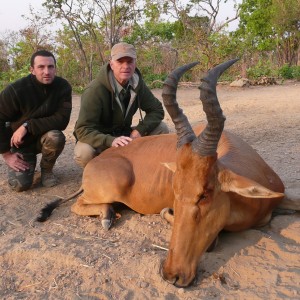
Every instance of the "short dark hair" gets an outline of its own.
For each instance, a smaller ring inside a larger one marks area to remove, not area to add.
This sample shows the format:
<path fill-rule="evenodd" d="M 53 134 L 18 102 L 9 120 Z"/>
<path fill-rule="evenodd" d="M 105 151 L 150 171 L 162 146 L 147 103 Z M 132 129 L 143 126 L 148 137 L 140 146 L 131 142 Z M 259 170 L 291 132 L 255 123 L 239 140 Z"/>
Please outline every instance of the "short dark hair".
<path fill-rule="evenodd" d="M 36 52 L 32 54 L 30 62 L 30 66 L 33 67 L 34 65 L 34 61 L 36 56 L 51 57 L 54 59 L 55 66 L 56 64 L 56 60 L 53 54 L 50 52 L 46 50 L 39 50 L 37 51 Z"/>

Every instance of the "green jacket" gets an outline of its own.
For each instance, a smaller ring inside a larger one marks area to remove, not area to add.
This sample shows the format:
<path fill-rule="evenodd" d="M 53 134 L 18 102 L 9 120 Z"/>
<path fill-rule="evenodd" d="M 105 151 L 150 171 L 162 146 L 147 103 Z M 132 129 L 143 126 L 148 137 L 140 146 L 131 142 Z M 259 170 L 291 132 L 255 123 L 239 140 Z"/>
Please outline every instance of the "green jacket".
<path fill-rule="evenodd" d="M 56 76 L 53 82 L 49 85 L 41 84 L 34 75 L 31 74 L 18 80 L 7 86 L 0 94 L 0 153 L 4 153 L 10 150 L 10 140 L 14 131 L 26 121 L 28 122 L 27 133 L 24 138 L 24 142 L 21 147 L 25 147 L 36 142 L 41 135 L 51 130 L 64 130 L 67 126 L 69 122 L 72 108 L 72 89 L 69 83 L 63 78 Z"/>
<path fill-rule="evenodd" d="M 145 112 L 145 116 L 135 128 L 143 136 L 148 134 L 158 126 L 164 117 L 164 111 L 161 103 L 152 93 L 143 80 L 141 75 L 138 69 L 135 70 L 133 81 L 133 85 L 131 93 L 131 98 L 125 117 L 112 80 L 112 72 L 108 62 L 101 68 L 97 77 L 87 87 L 81 97 L 81 105 L 78 119 L 75 126 L 74 134 L 77 140 L 90 145 L 95 148 L 102 146 L 110 147 L 116 136 L 124 135 L 129 136 L 131 132 L 132 119 L 138 108 Z"/>

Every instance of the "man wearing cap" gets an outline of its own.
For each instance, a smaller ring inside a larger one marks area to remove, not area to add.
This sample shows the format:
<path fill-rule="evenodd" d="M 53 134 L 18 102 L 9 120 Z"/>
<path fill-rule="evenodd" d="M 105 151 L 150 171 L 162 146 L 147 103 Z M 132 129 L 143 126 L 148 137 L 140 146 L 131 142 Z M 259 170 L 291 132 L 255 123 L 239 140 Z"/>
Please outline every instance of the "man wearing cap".
<path fill-rule="evenodd" d="M 125 146 L 133 140 L 142 136 L 160 134 L 169 132 L 168 128 L 163 121 L 164 115 L 164 111 L 161 103 L 152 93 L 143 80 L 140 72 L 136 67 L 136 50 L 132 45 L 122 42 L 113 46 L 111 50 L 111 60 L 101 68 L 97 77 L 87 87 L 82 95 L 79 115 L 75 127 L 74 134 L 77 141 L 74 151 L 74 158 L 78 165 L 84 167 L 90 160 L 109 147 L 114 147 Z M 141 118 L 136 127 L 132 128 L 132 119 L 137 110 L 139 110 Z M 144 111 L 145 115 L 143 118 L 141 110 Z"/>

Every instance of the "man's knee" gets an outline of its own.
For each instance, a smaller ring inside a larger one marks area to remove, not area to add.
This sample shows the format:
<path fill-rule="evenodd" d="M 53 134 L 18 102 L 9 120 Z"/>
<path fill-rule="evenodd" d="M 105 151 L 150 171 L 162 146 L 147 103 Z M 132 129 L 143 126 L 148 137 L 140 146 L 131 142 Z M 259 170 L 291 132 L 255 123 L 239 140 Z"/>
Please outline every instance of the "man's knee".
<path fill-rule="evenodd" d="M 51 130 L 46 133 L 41 137 L 41 141 L 42 147 L 45 147 L 50 150 L 62 150 L 64 147 L 66 140 L 64 135 L 61 131 L 57 130 Z"/>
<path fill-rule="evenodd" d="M 75 146 L 74 151 L 74 159 L 77 164 L 83 168 L 85 167 L 88 162 L 96 156 L 97 156 L 97 152 L 96 151 L 93 147 L 88 144 L 78 141 Z"/>
<path fill-rule="evenodd" d="M 156 135 L 163 134 L 167 134 L 169 133 L 169 129 L 166 123 L 162 121 L 149 135 Z"/>

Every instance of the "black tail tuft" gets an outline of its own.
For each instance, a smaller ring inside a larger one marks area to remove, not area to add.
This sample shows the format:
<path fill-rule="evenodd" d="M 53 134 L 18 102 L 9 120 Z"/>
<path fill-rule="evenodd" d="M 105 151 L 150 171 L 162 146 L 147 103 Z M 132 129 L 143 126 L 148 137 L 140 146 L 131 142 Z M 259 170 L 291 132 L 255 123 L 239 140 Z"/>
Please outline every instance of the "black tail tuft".
<path fill-rule="evenodd" d="M 36 221 L 41 222 L 45 222 L 51 215 L 54 209 L 58 207 L 60 204 L 62 200 L 63 199 L 58 199 L 52 202 L 47 204 L 41 211 L 40 216 L 36 218 Z"/>

